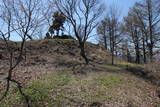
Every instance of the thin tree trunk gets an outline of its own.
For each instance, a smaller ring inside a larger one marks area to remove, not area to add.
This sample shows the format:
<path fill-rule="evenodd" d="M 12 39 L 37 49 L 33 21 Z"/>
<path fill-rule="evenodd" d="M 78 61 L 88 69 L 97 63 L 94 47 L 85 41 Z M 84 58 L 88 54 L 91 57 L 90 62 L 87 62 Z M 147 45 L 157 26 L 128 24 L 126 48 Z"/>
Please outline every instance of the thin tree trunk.
<path fill-rule="evenodd" d="M 130 62 L 131 62 L 130 53 L 128 47 L 127 49 L 127 61 Z"/>
<path fill-rule="evenodd" d="M 104 38 L 105 49 L 107 50 L 107 44 L 106 33 L 106 29 L 104 29 L 104 34 L 103 38 Z"/>
<path fill-rule="evenodd" d="M 80 50 L 81 50 L 80 54 L 84 59 L 87 65 L 89 64 L 89 60 L 86 55 L 85 51 L 84 44 L 82 41 L 80 44 Z"/>
<path fill-rule="evenodd" d="M 59 30 L 57 30 L 57 36 L 59 36 Z"/>
<path fill-rule="evenodd" d="M 114 52 L 112 50 L 112 65 L 114 65 Z"/>
<path fill-rule="evenodd" d="M 140 55 L 139 46 L 137 44 L 136 49 L 136 63 L 140 64 L 138 63 L 140 63 Z"/>
<path fill-rule="evenodd" d="M 107 49 L 107 41 L 105 35 L 104 37 L 104 42 L 106 51 Z"/>
<path fill-rule="evenodd" d="M 112 65 L 114 65 L 114 54 L 115 48 L 114 43 L 113 41 L 112 53 Z"/>
<path fill-rule="evenodd" d="M 150 58 L 150 62 L 153 62 L 153 46 L 150 46 L 149 48 Z"/>
<path fill-rule="evenodd" d="M 143 62 L 146 63 L 146 50 L 145 47 L 146 49 L 145 44 L 145 40 L 143 36 Z"/>
<path fill-rule="evenodd" d="M 153 43 L 154 45 L 153 38 L 153 27 L 152 24 L 153 18 L 152 14 L 153 16 L 152 12 L 151 8 L 152 10 L 151 4 L 151 0 L 150 0 L 146 3 L 148 3 L 148 8 L 147 6 L 148 10 L 148 14 L 149 24 L 149 29 L 150 39 L 149 48 L 150 60 L 152 63 L 153 59 Z"/>
<path fill-rule="evenodd" d="M 112 60 L 111 64 L 112 63 L 113 66 L 114 64 L 114 40 L 112 32 L 113 34 L 113 32 L 110 28 L 110 34 L 109 32 L 110 38 L 110 48 Z"/>

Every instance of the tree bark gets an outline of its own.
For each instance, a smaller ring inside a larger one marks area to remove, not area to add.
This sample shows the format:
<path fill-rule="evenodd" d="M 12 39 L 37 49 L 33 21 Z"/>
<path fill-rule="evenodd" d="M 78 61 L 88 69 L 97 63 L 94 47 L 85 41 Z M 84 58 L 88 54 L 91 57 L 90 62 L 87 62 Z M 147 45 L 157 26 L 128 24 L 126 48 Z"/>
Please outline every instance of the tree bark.
<path fill-rule="evenodd" d="M 136 52 L 136 63 L 138 63 L 139 65 L 140 61 L 140 54 L 139 45 L 137 44 L 135 48 Z"/>
<path fill-rule="evenodd" d="M 149 48 L 150 60 L 152 63 L 153 59 L 153 43 L 154 45 L 153 38 L 153 24 L 152 26 L 153 18 L 152 7 L 151 0 L 150 0 L 148 1 L 147 2 L 148 7 L 147 5 L 148 10 L 148 14 L 149 28 L 150 39 Z"/>
<path fill-rule="evenodd" d="M 114 51 L 112 51 L 112 65 L 114 65 Z"/>
<path fill-rule="evenodd" d="M 104 36 L 104 42 L 105 48 L 107 51 L 107 43 L 106 36 Z"/>
<path fill-rule="evenodd" d="M 153 62 L 153 45 L 150 44 L 149 47 L 150 60 L 150 62 Z"/>
<path fill-rule="evenodd" d="M 143 62 L 146 63 L 146 49 L 144 48 L 146 48 L 145 44 L 145 40 L 143 35 Z"/>
<path fill-rule="evenodd" d="M 81 50 L 80 54 L 82 57 L 82 59 L 83 57 L 86 63 L 87 66 L 89 64 L 89 60 L 86 55 L 85 51 L 84 44 L 82 41 L 80 44 L 80 50 Z"/>

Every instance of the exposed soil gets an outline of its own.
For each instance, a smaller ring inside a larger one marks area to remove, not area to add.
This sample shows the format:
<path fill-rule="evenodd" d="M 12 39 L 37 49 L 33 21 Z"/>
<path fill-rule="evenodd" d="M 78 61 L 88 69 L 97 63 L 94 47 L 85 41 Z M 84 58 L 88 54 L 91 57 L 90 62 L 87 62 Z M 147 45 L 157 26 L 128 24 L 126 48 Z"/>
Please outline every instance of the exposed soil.
<path fill-rule="evenodd" d="M 42 40 L 30 41 L 26 42 L 25 47 L 25 53 L 23 56 L 23 61 L 17 67 L 14 71 L 13 78 L 17 80 L 24 85 L 34 80 L 39 79 L 41 75 L 53 73 L 53 74 L 57 72 L 64 71 L 65 69 L 73 71 L 70 74 L 76 76 L 80 79 L 87 79 L 91 76 L 95 76 L 106 75 L 114 74 L 122 76 L 125 78 L 127 78 L 125 83 L 113 89 L 111 93 L 114 98 L 108 102 L 109 101 L 98 102 L 94 102 L 87 104 L 81 107 L 156 107 L 160 106 L 160 101 L 158 92 L 160 93 L 157 86 L 150 83 L 149 81 L 150 79 L 147 80 L 142 77 L 146 77 L 140 71 L 139 74 L 133 75 L 139 70 L 133 69 L 128 69 L 130 72 L 123 68 L 115 68 L 109 65 L 111 62 L 111 57 L 110 53 L 100 46 L 89 43 L 86 44 L 86 53 L 91 62 L 88 66 L 83 65 L 84 61 L 81 57 L 79 53 L 80 53 L 77 41 L 72 39 L 57 39 L 49 40 Z M 8 59 L 9 59 L 9 55 L 6 49 L 3 41 L 0 41 L 0 80 L 5 81 L 9 64 Z M 18 54 L 20 42 L 10 42 L 9 45 L 14 51 L 14 58 L 16 62 L 16 59 Z M 116 59 L 116 62 L 120 62 L 120 60 Z M 2 87 L 2 83 L 5 84 L 5 82 L 0 82 Z M 107 68 L 102 66 L 110 66 Z M 93 86 L 91 90 L 95 88 Z"/>

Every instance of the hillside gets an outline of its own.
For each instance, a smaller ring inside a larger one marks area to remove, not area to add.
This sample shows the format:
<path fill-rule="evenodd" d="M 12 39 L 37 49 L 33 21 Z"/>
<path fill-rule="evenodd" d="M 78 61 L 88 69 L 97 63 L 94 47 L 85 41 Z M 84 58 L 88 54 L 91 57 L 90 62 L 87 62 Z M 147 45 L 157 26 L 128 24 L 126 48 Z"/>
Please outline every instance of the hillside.
<path fill-rule="evenodd" d="M 136 68 L 143 68 L 143 65 L 130 64 L 126 62 L 116 59 L 116 65 L 114 66 L 110 65 L 111 61 L 111 56 L 109 51 L 107 51 L 101 47 L 90 43 L 86 43 L 86 49 L 87 55 L 91 62 L 88 66 L 84 65 L 84 60 L 80 57 L 79 52 L 78 44 L 76 40 L 68 39 L 48 39 L 44 40 L 40 40 L 30 41 L 26 42 L 25 47 L 26 54 L 23 61 L 14 71 L 14 78 L 22 83 L 24 88 L 23 90 L 30 98 L 34 107 L 160 107 L 160 99 L 157 93 L 158 87 L 140 76 L 128 71 L 128 67 L 133 67 L 132 71 L 136 70 Z M 25 107 L 25 104 L 14 85 L 6 99 L 1 102 L 0 107 Z M 8 54 L 3 41 L 0 41 L 0 80 L 2 80 L 7 76 L 6 72 L 8 68 Z M 19 42 L 10 42 L 10 46 L 15 50 L 14 57 L 16 60 L 17 56 L 18 48 L 20 44 Z M 3 93 L 4 89 L 3 87 L 0 88 L 0 93 Z M 5 81 L 1 82 L 1 86 L 5 85 Z"/>

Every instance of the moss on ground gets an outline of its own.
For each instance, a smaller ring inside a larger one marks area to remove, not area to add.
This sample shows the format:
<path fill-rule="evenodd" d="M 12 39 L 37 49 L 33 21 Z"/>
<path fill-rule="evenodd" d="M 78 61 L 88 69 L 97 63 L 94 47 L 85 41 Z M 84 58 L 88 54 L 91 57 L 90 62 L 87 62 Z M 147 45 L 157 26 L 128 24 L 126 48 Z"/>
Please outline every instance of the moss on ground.
<path fill-rule="evenodd" d="M 142 64 L 138 64 L 125 62 L 121 62 L 116 65 L 119 67 L 124 67 L 122 68 L 127 67 L 133 67 L 138 68 L 136 67 L 142 68 L 145 66 Z"/>
<path fill-rule="evenodd" d="M 33 105 L 36 107 L 36 106 L 40 107 L 42 104 L 42 107 L 49 101 L 50 101 L 50 97 L 48 96 L 54 91 L 52 90 L 56 90 L 63 87 L 64 86 L 68 84 L 71 79 L 72 78 L 70 78 L 65 75 L 49 75 L 42 77 L 41 80 L 36 80 L 30 83 L 24 88 L 23 87 L 23 92 L 27 95 L 29 96 L 30 100 L 31 100 Z M 9 107 L 13 105 L 22 105 L 24 102 L 24 98 L 21 96 L 16 88 L 13 88 L 9 93 L 9 94 L 1 104 L 0 107 Z"/>
<path fill-rule="evenodd" d="M 107 88 L 111 88 L 115 86 L 116 86 L 124 81 L 124 78 L 118 75 L 111 75 L 107 76 L 99 77 L 97 80 L 98 84 L 99 84 Z"/>
<path fill-rule="evenodd" d="M 66 75 L 67 74 L 61 73 L 56 73 L 58 74 L 54 74 L 43 76 L 39 79 L 41 80 L 35 80 L 29 83 L 23 90 L 26 95 L 28 95 L 32 102 L 33 107 L 42 107 L 47 106 L 45 107 L 58 106 L 63 106 L 62 104 L 70 103 L 68 104 L 71 105 L 85 103 L 100 102 L 104 101 L 109 100 L 113 97 L 107 93 L 109 91 L 105 89 L 114 87 L 122 82 L 123 78 L 116 75 L 100 76 L 90 76 L 79 79 L 75 77 Z M 21 96 L 16 88 L 12 88 L 9 94 L 1 104 L 0 107 L 10 107 L 14 105 L 15 106 L 23 106 L 25 105 L 24 100 L 25 99 Z"/>
<path fill-rule="evenodd" d="M 103 69 L 107 71 L 118 71 L 122 69 L 118 66 L 110 65 L 104 65 L 106 64 L 102 65 L 99 64 L 95 66 L 98 66 L 96 67 Z"/>

